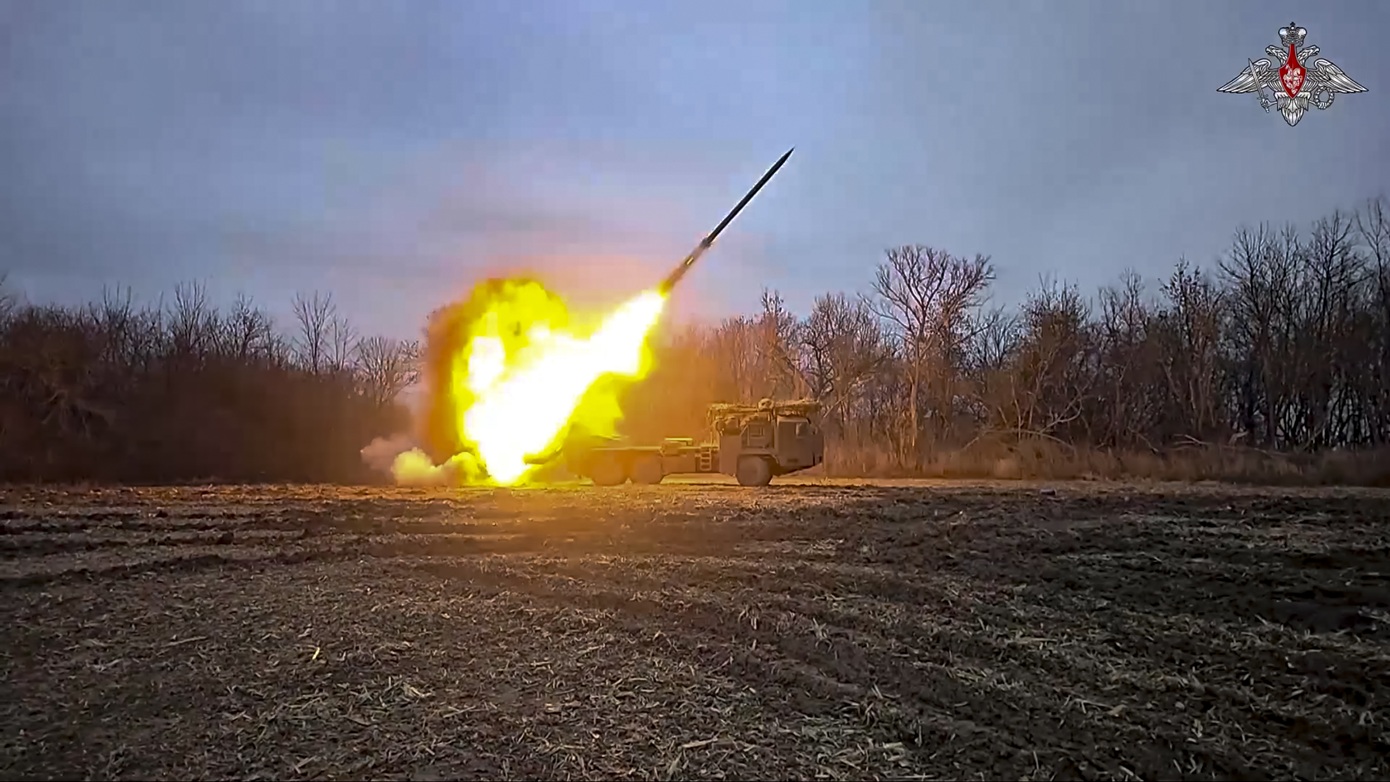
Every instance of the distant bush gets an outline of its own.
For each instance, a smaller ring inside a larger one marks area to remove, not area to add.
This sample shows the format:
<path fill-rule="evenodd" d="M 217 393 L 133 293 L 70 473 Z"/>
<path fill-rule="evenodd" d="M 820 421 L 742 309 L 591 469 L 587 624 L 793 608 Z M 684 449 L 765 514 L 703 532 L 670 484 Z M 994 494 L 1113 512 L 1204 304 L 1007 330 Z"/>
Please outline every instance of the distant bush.
<path fill-rule="evenodd" d="M 898 458 L 871 445 L 829 442 L 825 464 L 814 473 L 834 477 L 915 477 L 957 479 L 1028 480 L 1106 480 L 1215 481 L 1270 485 L 1353 485 L 1390 487 L 1390 448 L 1361 452 L 1335 450 L 1309 454 L 1279 453 L 1250 448 L 1201 445 L 1157 451 L 1080 447 L 1037 439 L 1024 441 L 977 443 L 969 448 L 944 451 L 927 456 L 916 470 L 905 469 Z"/>
<path fill-rule="evenodd" d="M 296 329 L 282 333 L 267 314 L 243 298 L 223 312 L 211 308 L 200 285 L 179 286 L 168 305 L 139 307 L 126 295 L 109 294 L 99 303 L 78 309 L 27 305 L 11 294 L 0 303 L 0 480 L 166 482 L 215 480 L 254 481 L 356 482 L 371 479 L 358 453 L 371 438 L 404 428 L 408 420 L 394 398 L 412 380 L 414 344 L 378 338 L 359 338 L 326 295 L 295 298 Z"/>

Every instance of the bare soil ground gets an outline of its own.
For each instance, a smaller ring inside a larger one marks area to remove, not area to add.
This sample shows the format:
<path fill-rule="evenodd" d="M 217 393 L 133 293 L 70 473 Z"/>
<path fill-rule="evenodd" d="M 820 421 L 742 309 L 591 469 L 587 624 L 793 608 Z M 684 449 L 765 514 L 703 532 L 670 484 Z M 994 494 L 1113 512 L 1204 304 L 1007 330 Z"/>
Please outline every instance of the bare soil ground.
<path fill-rule="evenodd" d="M 275 487 L 0 491 L 0 670 L 0 778 L 383 778 L 521 777 L 1050 779 L 1390 778 L 1390 493 L 1156 486 L 823 482 L 748 490 L 726 485 L 445 491 Z"/>

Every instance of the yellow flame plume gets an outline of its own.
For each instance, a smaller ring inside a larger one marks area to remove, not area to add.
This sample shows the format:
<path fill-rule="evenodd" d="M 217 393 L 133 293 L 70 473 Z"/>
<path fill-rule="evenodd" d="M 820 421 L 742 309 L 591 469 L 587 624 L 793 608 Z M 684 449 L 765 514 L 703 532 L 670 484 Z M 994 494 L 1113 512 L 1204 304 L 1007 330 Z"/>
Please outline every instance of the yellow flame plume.
<path fill-rule="evenodd" d="M 509 485 L 521 484 L 538 468 L 527 459 L 557 449 L 570 425 L 579 422 L 592 431 L 608 431 L 621 415 L 612 393 L 594 394 L 596 382 L 609 375 L 637 378 L 646 372 L 646 340 L 664 308 L 665 296 L 654 290 L 637 295 L 612 312 L 587 337 L 574 332 L 564 303 L 535 282 L 509 282 L 488 297 L 479 315 L 466 325 L 466 338 L 452 359 L 452 382 L 449 387 L 458 442 L 468 449 L 437 467 L 419 450 L 399 455 L 393 470 L 400 483 L 420 481 L 447 467 L 470 481 Z"/>

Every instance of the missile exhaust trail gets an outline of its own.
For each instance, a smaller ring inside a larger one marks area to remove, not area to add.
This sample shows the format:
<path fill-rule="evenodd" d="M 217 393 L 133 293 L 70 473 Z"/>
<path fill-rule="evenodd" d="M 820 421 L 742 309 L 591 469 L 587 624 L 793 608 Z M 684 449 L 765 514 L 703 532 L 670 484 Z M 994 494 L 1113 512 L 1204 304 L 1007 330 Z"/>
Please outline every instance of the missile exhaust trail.
<path fill-rule="evenodd" d="M 681 280 L 697 260 L 709 249 L 720 234 L 786 162 L 794 151 L 793 147 L 774 163 L 761 178 L 711 232 L 699 242 L 696 246 L 659 286 L 658 291 L 663 295 L 668 294 Z"/>

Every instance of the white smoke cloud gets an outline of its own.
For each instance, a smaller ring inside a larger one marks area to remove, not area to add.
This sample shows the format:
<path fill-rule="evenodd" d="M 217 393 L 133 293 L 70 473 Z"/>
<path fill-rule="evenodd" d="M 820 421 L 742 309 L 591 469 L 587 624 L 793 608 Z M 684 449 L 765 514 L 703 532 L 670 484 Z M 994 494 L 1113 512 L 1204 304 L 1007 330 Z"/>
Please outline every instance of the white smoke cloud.
<path fill-rule="evenodd" d="M 387 437 L 378 437 L 359 451 L 365 464 L 374 470 L 388 474 L 392 474 L 392 467 L 398 457 L 402 454 L 417 448 L 413 438 L 407 434 L 402 433 Z"/>
<path fill-rule="evenodd" d="M 390 474 L 398 486 L 429 487 L 457 485 L 478 480 L 483 474 L 474 456 L 468 452 L 458 454 L 441 464 L 434 464 L 428 455 L 416 445 L 413 438 L 405 434 L 398 434 L 388 438 L 378 437 L 360 451 L 363 461 L 373 469 Z"/>
<path fill-rule="evenodd" d="M 459 482 L 459 474 L 464 466 L 459 456 L 436 466 L 410 433 L 398 433 L 387 437 L 378 437 L 359 451 L 363 462 L 372 469 L 391 476 L 396 485 L 422 487 L 451 485 Z M 417 389 L 408 389 L 400 400 L 410 412 L 412 420 L 418 420 L 423 413 L 424 399 Z"/>

